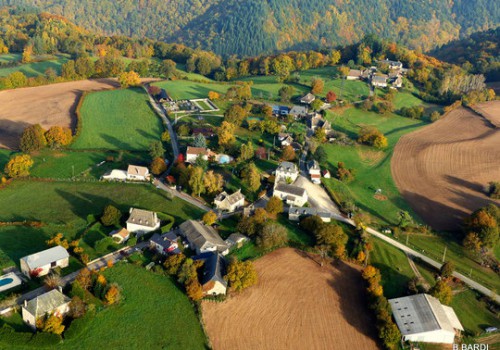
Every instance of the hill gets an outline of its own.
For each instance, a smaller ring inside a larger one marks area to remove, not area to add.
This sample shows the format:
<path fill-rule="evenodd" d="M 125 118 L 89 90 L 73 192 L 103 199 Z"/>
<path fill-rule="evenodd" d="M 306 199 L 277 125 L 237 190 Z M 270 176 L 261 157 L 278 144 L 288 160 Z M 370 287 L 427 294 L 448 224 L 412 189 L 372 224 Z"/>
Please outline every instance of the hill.
<path fill-rule="evenodd" d="M 496 27 L 500 20 L 500 10 L 495 0 L 454 1 L 434 0 L 430 3 L 416 0 L 378 0 L 376 6 L 368 0 L 336 1 L 307 0 L 258 0 L 252 1 L 224 0 L 185 0 L 173 1 L 151 0 L 103 0 L 98 2 L 91 0 L 0 0 L 0 5 L 21 5 L 64 16 L 85 28 L 107 34 L 117 34 L 157 39 L 173 42 L 181 41 L 191 47 L 199 47 L 224 55 L 254 55 L 282 50 L 315 48 L 358 42 L 365 34 L 372 33 L 401 43 L 425 51 L 476 31 Z"/>

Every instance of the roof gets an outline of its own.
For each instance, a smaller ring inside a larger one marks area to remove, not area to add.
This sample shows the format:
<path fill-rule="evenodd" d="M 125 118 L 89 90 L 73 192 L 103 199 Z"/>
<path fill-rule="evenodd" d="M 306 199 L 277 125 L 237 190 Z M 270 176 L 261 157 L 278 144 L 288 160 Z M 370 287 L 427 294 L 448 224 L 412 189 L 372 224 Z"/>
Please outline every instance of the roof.
<path fill-rule="evenodd" d="M 441 330 L 450 332 L 454 332 L 454 329 L 464 330 L 454 312 L 451 308 L 443 306 L 437 299 L 427 294 L 418 294 L 400 298 L 390 299 L 389 302 L 391 305 L 394 318 L 403 336 L 408 335 L 434 331 Z"/>
<path fill-rule="evenodd" d="M 307 166 L 310 171 L 311 170 L 320 170 L 320 168 L 319 164 L 316 160 L 312 160 L 307 163 Z"/>
<path fill-rule="evenodd" d="M 320 212 L 316 209 L 311 207 L 295 207 L 291 206 L 288 210 L 289 215 L 294 215 L 303 216 L 301 215 L 308 216 L 312 216 L 317 215 L 321 217 L 331 217 L 331 214 L 327 212 Z"/>
<path fill-rule="evenodd" d="M 129 233 L 127 229 L 125 228 L 121 228 L 123 229 L 112 231 L 110 234 L 110 236 L 117 235 L 121 236 L 123 238 L 127 238 L 129 235 Z"/>
<path fill-rule="evenodd" d="M 151 211 L 140 209 L 134 208 L 130 208 L 130 215 L 127 221 L 127 223 L 145 226 L 148 227 L 154 227 L 158 224 L 158 219 L 156 213 Z"/>
<path fill-rule="evenodd" d="M 245 198 L 243 194 L 241 192 L 241 188 L 237 191 L 230 195 L 225 191 L 224 191 L 215 197 L 214 201 L 222 202 L 226 202 L 230 205 L 232 205 L 236 203 Z"/>
<path fill-rule="evenodd" d="M 300 106 L 294 105 L 291 109 L 289 113 L 289 114 L 296 115 L 303 115 L 307 114 L 307 108 L 303 106 Z"/>
<path fill-rule="evenodd" d="M 127 174 L 131 175 L 142 176 L 147 176 L 149 172 L 148 168 L 140 166 L 130 165 L 129 165 L 127 170 Z"/>
<path fill-rule="evenodd" d="M 291 185 L 281 182 L 276 185 L 275 190 L 276 191 L 282 192 L 284 193 L 302 197 L 306 194 L 306 190 L 303 188 L 293 185 Z"/>
<path fill-rule="evenodd" d="M 53 262 L 68 258 L 69 254 L 66 249 L 59 245 L 49 249 L 30 255 L 21 258 L 22 261 L 23 259 L 31 271 L 32 270 L 44 266 Z"/>
<path fill-rule="evenodd" d="M 244 235 L 237 233 L 232 233 L 225 241 L 226 243 L 231 244 L 235 244 L 242 241 L 248 241 L 249 239 Z"/>
<path fill-rule="evenodd" d="M 178 238 L 178 236 L 173 232 L 167 232 L 167 233 L 160 235 L 156 233 L 150 239 L 150 241 L 161 246 L 165 249 L 169 248 L 172 244 L 173 243 L 177 242 Z"/>
<path fill-rule="evenodd" d="M 200 277 L 200 283 L 203 285 L 211 281 L 218 281 L 227 287 L 227 281 L 224 280 L 223 276 L 225 273 L 225 261 L 223 257 L 219 254 L 215 252 L 207 252 L 193 257 L 193 260 L 203 260 L 204 262 L 202 275 Z"/>
<path fill-rule="evenodd" d="M 277 171 L 286 172 L 297 172 L 298 170 L 296 164 L 289 162 L 285 161 L 280 163 L 277 169 Z"/>
<path fill-rule="evenodd" d="M 361 70 L 351 69 L 348 74 L 348 76 L 356 77 L 360 77 L 362 75 L 362 71 Z"/>
<path fill-rule="evenodd" d="M 300 101 L 304 103 L 310 103 L 315 100 L 316 97 L 311 93 L 306 94 L 305 96 L 301 97 Z"/>
<path fill-rule="evenodd" d="M 188 146 L 187 149 L 186 154 L 193 154 L 200 155 L 200 154 L 204 155 L 208 153 L 208 152 L 207 148 L 199 147 L 194 147 Z"/>
<path fill-rule="evenodd" d="M 66 303 L 70 302 L 70 298 L 69 298 L 56 289 L 54 289 L 37 297 L 29 301 L 24 308 L 36 318 L 52 313 L 55 309 Z"/>
<path fill-rule="evenodd" d="M 385 83 L 386 83 L 387 77 L 388 76 L 373 76 L 372 78 L 372 82 Z"/>
<path fill-rule="evenodd" d="M 199 248 L 203 247 L 207 242 L 220 248 L 221 252 L 228 248 L 227 244 L 223 241 L 214 228 L 210 226 L 204 225 L 197 221 L 193 220 L 189 220 L 182 223 L 179 227 L 180 230 L 189 242 Z"/>

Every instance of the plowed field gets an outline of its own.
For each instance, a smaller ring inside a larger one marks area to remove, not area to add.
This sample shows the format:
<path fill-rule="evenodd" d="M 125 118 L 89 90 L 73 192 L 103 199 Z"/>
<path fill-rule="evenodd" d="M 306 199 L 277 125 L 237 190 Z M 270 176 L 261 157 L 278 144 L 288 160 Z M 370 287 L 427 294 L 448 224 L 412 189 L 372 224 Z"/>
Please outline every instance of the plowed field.
<path fill-rule="evenodd" d="M 209 338 L 215 350 L 235 349 L 331 349 L 335 350 L 362 349 L 376 349 L 374 322 L 369 316 L 371 312 L 367 309 L 360 272 L 352 266 L 342 263 L 336 266 L 327 266 L 321 267 L 304 253 L 286 247 L 267 255 L 255 262 L 259 277 L 259 283 L 222 303 L 204 301 L 202 305 L 203 318 Z"/>

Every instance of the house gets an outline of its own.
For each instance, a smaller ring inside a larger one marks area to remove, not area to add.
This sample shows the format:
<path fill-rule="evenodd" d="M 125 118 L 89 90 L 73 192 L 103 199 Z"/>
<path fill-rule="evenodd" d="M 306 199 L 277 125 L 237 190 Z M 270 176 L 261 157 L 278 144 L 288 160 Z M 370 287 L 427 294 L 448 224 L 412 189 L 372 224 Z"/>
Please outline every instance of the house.
<path fill-rule="evenodd" d="M 331 175 L 329 170 L 326 169 L 322 171 L 322 176 L 325 178 L 331 178 Z"/>
<path fill-rule="evenodd" d="M 296 164 L 290 162 L 284 161 L 279 164 L 279 165 L 275 172 L 276 183 L 277 182 L 281 179 L 287 181 L 289 181 L 294 182 L 297 178 L 299 174 L 299 171 L 296 165 Z"/>
<path fill-rule="evenodd" d="M 290 144 L 294 141 L 291 135 L 287 133 L 279 133 L 278 136 L 278 141 L 280 141 L 281 145 L 281 146 L 285 146 L 292 145 Z"/>
<path fill-rule="evenodd" d="M 155 234 L 151 237 L 149 242 L 150 244 L 150 248 L 154 250 L 158 253 L 163 255 L 170 254 L 180 254 L 181 252 L 179 248 L 178 241 L 179 237 L 172 231 L 166 233 L 161 235 Z"/>
<path fill-rule="evenodd" d="M 69 312 L 70 308 L 69 306 L 71 299 L 64 295 L 60 289 L 54 289 L 46 293 L 40 295 L 29 301 L 25 300 L 22 309 L 22 317 L 24 322 L 33 329 L 36 329 L 36 323 L 37 319 L 50 315 L 63 316 Z"/>
<path fill-rule="evenodd" d="M 228 246 L 221 238 L 213 227 L 205 225 L 195 220 L 187 220 L 179 226 L 179 234 L 185 238 L 189 244 L 190 248 L 196 251 L 197 254 L 208 252 L 218 252 L 224 255 L 228 254 Z"/>
<path fill-rule="evenodd" d="M 247 242 L 249 241 L 249 238 L 241 234 L 237 233 L 234 233 L 230 235 L 225 241 L 231 249 L 233 247 L 240 248 Z"/>
<path fill-rule="evenodd" d="M 289 113 L 289 107 L 285 106 L 272 105 L 271 107 L 272 109 L 272 114 L 275 116 L 287 116 Z"/>
<path fill-rule="evenodd" d="M 366 80 L 370 79 L 373 74 L 377 71 L 376 67 L 371 67 L 371 68 L 363 70 L 361 73 L 360 79 Z"/>
<path fill-rule="evenodd" d="M 346 77 L 347 80 L 358 80 L 360 79 L 362 75 L 362 71 L 361 70 L 351 69 L 350 70 Z"/>
<path fill-rule="evenodd" d="M 288 210 L 288 216 L 289 220 L 294 221 L 299 221 L 301 218 L 310 216 L 314 216 L 316 215 L 320 217 L 323 222 L 331 222 L 331 214 L 327 212 L 321 212 L 314 208 L 308 207 L 297 207 L 291 206 Z"/>
<path fill-rule="evenodd" d="M 386 75 L 377 75 L 372 77 L 372 81 L 371 82 L 373 86 L 380 87 L 387 87 L 387 80 L 388 76 Z"/>
<path fill-rule="evenodd" d="M 126 181 L 127 179 L 127 171 L 124 170 L 114 169 L 104 174 L 101 178 L 101 179 L 111 181 Z"/>
<path fill-rule="evenodd" d="M 167 102 L 171 102 L 173 101 L 171 97 L 170 97 L 165 89 L 161 89 L 160 93 L 156 96 L 157 101 L 161 103 Z"/>
<path fill-rule="evenodd" d="M 119 229 L 121 230 L 115 230 L 111 232 L 110 233 L 109 235 L 118 243 L 120 244 L 125 242 L 129 239 L 130 235 L 130 234 L 127 229 L 123 228 Z"/>
<path fill-rule="evenodd" d="M 195 163 L 198 156 L 202 156 L 204 160 L 208 161 L 208 157 L 210 152 L 210 149 L 205 148 L 201 147 L 194 147 L 188 146 L 186 152 L 186 160 L 184 160 L 188 163 Z"/>
<path fill-rule="evenodd" d="M 160 228 L 160 221 L 157 216 L 155 212 L 134 208 L 130 208 L 129 213 L 130 213 L 129 217 L 127 221 L 127 230 L 131 233 L 135 233 L 139 235 L 154 231 Z"/>
<path fill-rule="evenodd" d="M 193 260 L 204 260 L 202 276 L 198 279 L 202 287 L 203 293 L 206 296 L 225 295 L 227 290 L 227 281 L 224 280 L 223 276 L 225 275 L 226 265 L 224 258 L 218 252 L 206 252 L 193 257 Z"/>
<path fill-rule="evenodd" d="M 320 113 L 315 113 L 315 114 L 308 116 L 307 123 L 306 121 L 307 126 L 313 133 L 315 132 L 317 128 L 322 128 L 324 129 L 326 134 L 330 133 L 332 129 L 331 126 L 330 122 L 324 119 L 323 118 Z"/>
<path fill-rule="evenodd" d="M 225 191 L 216 196 L 214 200 L 214 203 L 217 209 L 221 210 L 225 210 L 230 212 L 234 212 L 237 209 L 244 206 L 245 198 L 240 189 L 237 191 L 230 195 Z"/>
<path fill-rule="evenodd" d="M 307 191 L 303 188 L 294 185 L 290 185 L 283 182 L 277 182 L 274 188 L 273 195 L 283 200 L 285 200 L 286 204 L 301 207 L 308 201 Z"/>
<path fill-rule="evenodd" d="M 137 166 L 133 165 L 129 165 L 127 171 L 127 178 L 128 180 L 139 181 L 149 181 L 150 177 L 149 171 L 147 167 Z"/>
<path fill-rule="evenodd" d="M 290 110 L 288 114 L 292 116 L 296 119 L 302 118 L 306 116 L 307 114 L 307 108 L 304 106 L 300 106 L 294 105 Z"/>
<path fill-rule="evenodd" d="M 402 77 L 400 76 L 399 76 L 392 82 L 392 86 L 396 88 L 401 88 L 403 83 Z"/>
<path fill-rule="evenodd" d="M 311 93 L 309 93 L 299 99 L 300 103 L 309 105 L 317 98 Z"/>
<path fill-rule="evenodd" d="M 308 172 L 311 178 L 311 181 L 316 184 L 320 184 L 321 182 L 321 170 L 319 164 L 316 160 L 311 160 L 311 161 L 307 163 L 307 166 Z"/>
<path fill-rule="evenodd" d="M 20 259 L 20 264 L 21 270 L 27 277 L 39 277 L 48 274 L 50 270 L 58 267 L 63 268 L 67 267 L 69 263 L 69 254 L 67 250 L 61 246 L 56 246 L 46 250 L 30 255 L 24 257 Z"/>
<path fill-rule="evenodd" d="M 418 294 L 389 300 L 392 310 L 393 316 L 402 335 L 402 341 L 421 342 L 440 343 L 453 344 L 457 331 L 463 331 L 463 328 L 454 311 L 451 307 L 443 305 L 435 298 L 427 294 Z"/>
<path fill-rule="evenodd" d="M 386 59 L 385 60 L 381 60 L 376 62 L 380 65 L 388 65 L 389 69 L 394 70 L 399 69 L 397 70 L 403 69 L 403 65 L 402 62 L 398 61 L 394 61 Z"/>

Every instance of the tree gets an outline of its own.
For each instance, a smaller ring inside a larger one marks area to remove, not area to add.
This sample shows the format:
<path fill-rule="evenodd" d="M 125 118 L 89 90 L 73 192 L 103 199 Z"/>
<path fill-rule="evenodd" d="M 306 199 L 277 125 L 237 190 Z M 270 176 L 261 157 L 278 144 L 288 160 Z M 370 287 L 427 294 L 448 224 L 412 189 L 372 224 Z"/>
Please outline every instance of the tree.
<path fill-rule="evenodd" d="M 194 195 L 200 196 L 201 194 L 205 192 L 205 188 L 203 178 L 203 172 L 204 174 L 203 168 L 199 167 L 191 166 L 188 168 L 189 178 L 188 183 L 192 193 Z"/>
<path fill-rule="evenodd" d="M 336 225 L 324 225 L 317 231 L 316 236 L 317 244 L 321 245 L 325 245 L 329 246 L 333 253 L 337 258 L 342 258 L 344 254 L 345 250 L 345 246 L 348 238 L 341 227 Z"/>
<path fill-rule="evenodd" d="M 331 54 L 330 55 L 330 65 L 332 66 L 337 65 L 341 58 L 341 52 L 338 50 L 332 50 Z"/>
<path fill-rule="evenodd" d="M 451 287 L 443 280 L 438 280 L 434 286 L 432 287 L 430 291 L 429 291 L 431 295 L 438 299 L 442 304 L 448 305 L 451 303 L 453 296 Z"/>
<path fill-rule="evenodd" d="M 45 277 L 44 282 L 45 286 L 49 289 L 53 289 L 63 285 L 62 282 L 61 278 L 58 274 L 54 273 L 51 273 Z"/>
<path fill-rule="evenodd" d="M 288 145 L 283 148 L 282 157 L 282 159 L 286 161 L 291 161 L 295 160 L 296 156 L 296 154 L 294 148 L 290 145 Z"/>
<path fill-rule="evenodd" d="M 490 198 L 496 199 L 500 199 L 500 182 L 489 182 L 488 187 L 488 191 L 487 191 Z"/>
<path fill-rule="evenodd" d="M 197 134 L 196 134 L 192 144 L 194 148 L 195 147 L 205 148 L 207 147 L 206 140 L 206 139 L 203 134 L 199 133 Z"/>
<path fill-rule="evenodd" d="M 221 97 L 219 93 L 214 91 L 209 91 L 208 96 L 209 99 L 212 100 L 217 100 L 221 98 L 219 97 Z"/>
<path fill-rule="evenodd" d="M 454 263 L 450 261 L 446 261 L 441 267 L 440 272 L 440 276 L 444 278 L 448 278 L 451 277 L 455 268 Z"/>
<path fill-rule="evenodd" d="M 391 349 L 395 349 L 399 343 L 401 339 L 401 334 L 397 326 L 393 321 L 385 323 L 381 328 L 380 327 L 379 334 L 380 338 L 382 339 L 384 344 L 386 348 Z"/>
<path fill-rule="evenodd" d="M 117 284 L 111 284 L 107 290 L 104 296 L 104 299 L 107 304 L 110 305 L 114 304 L 120 301 L 121 295 L 120 289 L 119 288 Z"/>
<path fill-rule="evenodd" d="M 80 57 L 76 59 L 74 67 L 75 67 L 75 71 L 77 75 L 83 78 L 87 78 L 91 77 L 94 73 L 94 62 L 89 58 L 91 57 Z"/>
<path fill-rule="evenodd" d="M 340 73 L 342 77 L 346 77 L 349 74 L 350 68 L 346 66 L 342 66 L 338 68 L 338 70 Z"/>
<path fill-rule="evenodd" d="M 500 211 L 499 207 L 493 204 L 487 206 L 479 209 L 472 213 L 470 217 L 465 220 L 465 230 L 468 232 L 472 232 L 477 233 L 483 246 L 490 247 L 494 247 L 498 242 L 500 238 L 499 226 L 500 216 Z"/>
<path fill-rule="evenodd" d="M 289 102 L 294 94 L 295 93 L 295 89 L 293 86 L 287 85 L 285 85 L 279 89 L 278 93 L 280 97 L 280 101 L 283 102 Z M 271 108 L 271 112 L 272 114 L 272 110 Z"/>
<path fill-rule="evenodd" d="M 332 91 L 328 91 L 326 95 L 326 100 L 329 104 L 330 103 L 334 102 L 337 98 L 336 93 Z"/>
<path fill-rule="evenodd" d="M 118 209 L 112 205 L 108 204 L 104 209 L 101 217 L 101 221 L 104 226 L 115 226 L 119 225 L 121 218 L 122 214 L 119 209 Z"/>
<path fill-rule="evenodd" d="M 70 302 L 69 307 L 70 309 L 69 314 L 71 318 L 76 319 L 81 317 L 85 315 L 86 311 L 86 306 L 82 299 L 81 298 L 77 296 L 73 296 L 73 297 Z"/>
<path fill-rule="evenodd" d="M 29 44 L 25 46 L 22 55 L 22 63 L 28 63 L 32 62 L 33 46 L 30 44 Z"/>
<path fill-rule="evenodd" d="M 180 136 L 188 136 L 191 131 L 189 125 L 185 124 L 180 124 L 177 128 L 177 134 Z"/>
<path fill-rule="evenodd" d="M 394 104 L 390 101 L 381 101 L 376 104 L 377 113 L 384 114 L 384 115 L 390 113 L 394 111 Z"/>
<path fill-rule="evenodd" d="M 323 146 L 319 146 L 316 150 L 313 155 L 313 158 L 321 165 L 325 164 L 328 158 L 327 154 Z"/>
<path fill-rule="evenodd" d="M 245 144 L 242 144 L 240 150 L 240 156 L 237 161 L 244 162 L 254 157 L 254 155 L 253 143 L 250 141 L 249 141 Z"/>
<path fill-rule="evenodd" d="M 322 220 L 318 215 L 314 215 L 303 218 L 300 222 L 300 228 L 309 234 L 315 237 L 320 228 L 322 228 L 325 224 Z"/>
<path fill-rule="evenodd" d="M 44 323 L 43 326 L 42 331 L 48 333 L 52 333 L 57 335 L 61 335 L 66 327 L 63 324 L 63 318 L 55 315 L 56 314 L 51 314 Z"/>
<path fill-rule="evenodd" d="M 207 193 L 212 194 L 216 193 L 221 191 L 224 183 L 224 180 L 222 175 L 218 173 L 215 173 L 211 170 L 203 174 L 203 183 L 206 189 Z"/>
<path fill-rule="evenodd" d="M 270 214 L 275 215 L 283 212 L 283 202 L 279 197 L 273 196 L 269 199 L 269 200 L 266 205 L 266 209 Z"/>
<path fill-rule="evenodd" d="M 191 300 L 195 301 L 199 300 L 203 298 L 203 290 L 201 285 L 196 277 L 192 277 L 187 280 L 185 284 L 186 292 L 186 293 Z"/>
<path fill-rule="evenodd" d="M 277 77 L 278 82 L 282 82 L 286 80 L 289 76 L 294 67 L 292 58 L 285 54 L 281 54 L 272 59 L 271 64 L 271 68 L 273 72 Z"/>
<path fill-rule="evenodd" d="M 161 69 L 161 73 L 163 74 L 166 79 L 171 79 L 177 76 L 176 64 L 173 60 L 167 59 L 162 61 Z"/>
<path fill-rule="evenodd" d="M 338 162 L 337 168 L 337 172 L 336 176 L 340 181 L 348 183 L 354 180 L 354 171 L 355 170 L 346 168 L 345 164 L 342 162 Z"/>
<path fill-rule="evenodd" d="M 161 141 L 155 141 L 151 143 L 149 149 L 149 155 L 150 155 L 152 159 L 159 158 L 163 158 L 164 156 L 165 150 L 163 146 Z"/>
<path fill-rule="evenodd" d="M 398 226 L 404 229 L 414 224 L 412 216 L 406 211 L 400 211 L 399 214 L 399 221 Z"/>
<path fill-rule="evenodd" d="M 221 125 L 222 126 L 218 128 L 218 140 L 219 146 L 223 148 L 227 148 L 233 145 L 236 140 L 234 133 L 235 131 L 235 125 L 230 123 L 226 121 L 223 121 Z"/>
<path fill-rule="evenodd" d="M 469 250 L 470 252 L 477 253 L 480 251 L 482 244 L 481 240 L 478 235 L 477 233 L 471 232 L 466 235 L 466 236 L 463 241 L 463 245 L 465 249 Z"/>
<path fill-rule="evenodd" d="M 286 244 L 288 240 L 287 230 L 282 225 L 272 222 L 267 222 L 264 226 L 258 236 L 256 242 L 258 246 L 265 250 L 271 249 Z"/>
<path fill-rule="evenodd" d="M 248 111 L 244 108 L 238 104 L 233 104 L 232 106 L 228 108 L 224 114 L 224 121 L 233 124 L 237 126 L 240 126 L 245 118 L 247 117 L 248 113 Z"/>
<path fill-rule="evenodd" d="M 47 144 L 45 137 L 45 131 L 40 124 L 35 124 L 29 126 L 25 128 L 21 137 L 20 144 L 20 148 L 22 152 L 26 153 L 30 153 L 42 149 Z"/>
<path fill-rule="evenodd" d="M 61 65 L 61 76 L 65 79 L 69 80 L 73 80 L 77 78 L 78 76 L 76 72 L 75 63 L 75 61 L 71 60 L 69 60 L 69 61 Z"/>
<path fill-rule="evenodd" d="M 216 222 L 217 218 L 217 214 L 213 211 L 208 211 L 203 215 L 202 220 L 206 225 L 212 225 Z"/>
<path fill-rule="evenodd" d="M 49 147 L 54 148 L 61 146 L 65 146 L 70 144 L 72 140 L 72 134 L 71 129 L 58 126 L 52 126 L 45 134 L 45 138 Z"/>
<path fill-rule="evenodd" d="M 164 142 L 169 142 L 171 141 L 171 137 L 169 131 L 167 130 L 168 131 L 164 131 L 161 136 L 161 140 Z"/>
<path fill-rule="evenodd" d="M 324 82 L 322 79 L 318 78 L 313 78 L 311 82 L 311 93 L 314 94 L 320 94 L 323 92 L 324 86 Z"/>
<path fill-rule="evenodd" d="M 118 80 L 122 88 L 126 88 L 130 87 L 139 86 L 141 83 L 139 74 L 133 71 L 128 71 L 130 72 L 124 72 L 120 74 Z"/>
<path fill-rule="evenodd" d="M 76 278 L 76 282 L 82 289 L 87 290 L 89 289 L 92 284 L 92 275 L 91 271 L 87 268 L 82 268 L 84 269 L 81 269 Z"/>
<path fill-rule="evenodd" d="M 30 174 L 30 170 L 34 163 L 34 162 L 30 156 L 26 154 L 17 155 L 13 156 L 5 166 L 4 170 L 7 175 L 12 178 L 19 177 L 27 176 Z"/>
<path fill-rule="evenodd" d="M 258 279 L 256 271 L 252 262 L 248 261 L 242 262 L 237 260 L 233 260 L 229 265 L 227 269 L 227 273 L 225 277 L 224 277 L 228 282 L 231 289 L 237 292 L 256 284 Z"/>
<path fill-rule="evenodd" d="M 363 127 L 360 131 L 358 139 L 358 142 L 369 145 L 373 146 L 380 149 L 385 148 L 388 146 L 387 139 L 379 130 L 374 127 Z"/>
<path fill-rule="evenodd" d="M 182 265 L 186 259 L 185 255 L 181 253 L 182 254 L 179 254 L 169 255 L 165 260 L 163 264 L 164 268 L 165 266 L 166 272 L 170 275 L 177 275 Z"/>
<path fill-rule="evenodd" d="M 164 159 L 160 157 L 156 157 L 158 158 L 154 158 L 150 165 L 150 169 L 152 174 L 156 175 L 160 175 L 161 174 L 167 170 L 167 166 Z"/>
<path fill-rule="evenodd" d="M 248 185 L 249 190 L 254 192 L 258 190 L 260 187 L 261 183 L 260 178 L 260 174 L 257 168 L 253 162 L 250 162 L 246 167 L 242 173 L 244 182 Z"/>
<path fill-rule="evenodd" d="M 314 132 L 314 138 L 318 143 L 322 143 L 326 141 L 326 131 L 325 129 L 321 127 L 317 127 L 315 131 Z"/>
<path fill-rule="evenodd" d="M 320 108 L 325 104 L 320 100 L 322 99 L 316 98 L 310 105 L 313 110 L 315 111 L 320 110 Z"/>

